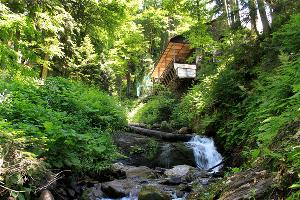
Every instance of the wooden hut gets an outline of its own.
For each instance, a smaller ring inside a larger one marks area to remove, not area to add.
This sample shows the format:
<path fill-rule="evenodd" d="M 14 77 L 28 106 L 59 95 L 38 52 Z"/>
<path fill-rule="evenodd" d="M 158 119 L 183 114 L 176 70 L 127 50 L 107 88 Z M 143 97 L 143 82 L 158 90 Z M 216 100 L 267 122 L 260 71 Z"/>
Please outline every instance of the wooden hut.
<path fill-rule="evenodd" d="M 151 74 L 152 79 L 154 82 L 158 82 L 164 84 L 164 85 L 173 89 L 177 89 L 182 86 L 184 87 L 187 83 L 191 83 L 196 76 L 196 64 L 187 64 L 187 60 L 193 52 L 185 38 L 182 36 L 176 36 L 171 39 L 162 53 L 159 59 L 156 64 L 154 69 Z"/>

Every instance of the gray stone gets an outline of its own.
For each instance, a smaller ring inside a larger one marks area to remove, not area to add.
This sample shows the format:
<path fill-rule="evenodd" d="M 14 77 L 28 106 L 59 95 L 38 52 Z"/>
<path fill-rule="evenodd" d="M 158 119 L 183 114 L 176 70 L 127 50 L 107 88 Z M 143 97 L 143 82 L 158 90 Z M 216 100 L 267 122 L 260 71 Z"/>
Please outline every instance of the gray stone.
<path fill-rule="evenodd" d="M 186 165 L 179 165 L 175 166 L 171 169 L 167 169 L 164 174 L 168 177 L 185 177 L 190 171 L 191 169 L 192 171 L 193 167 Z"/>
<path fill-rule="evenodd" d="M 133 187 L 133 183 L 129 180 L 127 179 L 123 179 L 125 180 L 115 180 L 108 182 L 104 183 L 103 182 L 101 187 L 102 191 L 109 197 L 112 198 L 121 198 L 129 195 L 130 191 Z"/>
<path fill-rule="evenodd" d="M 73 198 L 75 197 L 76 192 L 72 189 L 68 188 L 67 191 L 69 195 Z"/>
<path fill-rule="evenodd" d="M 39 198 L 39 200 L 54 200 L 54 198 L 52 194 L 49 190 L 43 190 Z"/>
<path fill-rule="evenodd" d="M 222 192 L 219 199 L 222 200 L 233 200 L 256 199 L 264 199 L 264 198 L 272 189 L 273 178 L 271 174 L 263 170 L 264 171 L 251 171 L 241 172 L 236 174 L 231 177 L 228 178 L 225 189 Z"/>
<path fill-rule="evenodd" d="M 142 166 L 138 167 L 125 165 L 121 163 L 116 163 L 112 165 L 112 171 L 115 172 L 125 174 L 127 178 L 139 177 L 142 178 L 150 178 L 154 177 L 154 171 L 149 168 L 145 166 Z"/>
<path fill-rule="evenodd" d="M 149 168 L 145 166 L 142 166 L 138 167 L 133 167 L 129 168 L 126 172 L 126 177 L 129 178 L 135 177 L 146 178 L 153 178 L 154 176 L 154 175 L 153 171 Z"/>

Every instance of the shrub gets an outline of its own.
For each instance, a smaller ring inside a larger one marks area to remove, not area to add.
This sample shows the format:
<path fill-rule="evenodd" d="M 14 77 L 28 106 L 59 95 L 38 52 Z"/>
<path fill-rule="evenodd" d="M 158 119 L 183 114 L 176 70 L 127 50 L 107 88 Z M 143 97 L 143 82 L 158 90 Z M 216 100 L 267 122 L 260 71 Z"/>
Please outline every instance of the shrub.
<path fill-rule="evenodd" d="M 133 120 L 137 122 L 149 124 L 160 123 L 163 121 L 169 121 L 172 113 L 172 110 L 175 104 L 175 99 L 170 98 L 165 96 L 154 96 L 139 109 L 135 115 L 133 119 Z"/>
<path fill-rule="evenodd" d="M 283 26 L 280 30 L 274 33 L 273 34 L 273 43 L 280 47 L 279 48 L 284 51 L 290 53 L 298 53 L 299 55 L 300 47 L 300 14 L 299 14 L 292 16 L 290 21 Z"/>
<path fill-rule="evenodd" d="M 41 139 L 26 136 L 26 134 L 20 130 L 15 130 L 11 124 L 3 120 L 0 120 L 0 135 L 1 133 L 0 142 L 0 179 L 2 184 L 4 181 L 7 188 L 11 188 L 15 190 L 9 192 L 1 189 L 1 195 L 2 197 L 10 195 L 11 196 L 18 197 L 18 199 L 29 199 L 29 193 L 36 189 L 44 183 L 46 175 L 48 172 L 46 164 L 41 160 L 37 158 L 36 154 L 29 151 L 33 144 L 38 144 L 42 147 L 41 143 L 43 143 Z"/>
<path fill-rule="evenodd" d="M 137 108 L 132 119 L 132 121 L 140 123 L 150 124 L 160 123 L 163 121 L 169 121 L 171 118 L 172 112 L 177 103 L 177 99 L 175 95 L 167 88 L 164 86 L 159 84 L 155 84 L 152 89 L 151 93 L 147 96 L 141 99 L 139 105 L 135 108 Z"/>
<path fill-rule="evenodd" d="M 217 112 L 221 110 L 225 111 L 225 108 L 228 108 L 234 105 L 241 100 L 244 96 L 244 87 L 242 83 L 241 73 L 227 67 L 226 68 L 224 64 L 220 64 L 217 70 L 208 66 L 211 69 L 209 70 L 202 69 L 202 71 L 207 73 L 207 75 L 200 74 L 200 82 L 192 87 L 174 110 L 172 118 L 178 125 L 185 126 L 191 126 L 198 131 L 204 131 L 211 124 L 224 119 L 225 113 L 219 114 Z"/>
<path fill-rule="evenodd" d="M 63 78 L 50 78 L 46 81 L 44 86 L 37 85 L 33 79 L 20 77 L 20 79 L 16 78 L 8 82 L 1 80 L 0 91 L 5 91 L 5 101 L 0 102 L 0 118 L 4 119 L 12 124 L 12 128 L 17 131 L 22 131 L 28 137 L 39 139 L 41 143 L 33 143 L 26 149 L 40 157 L 44 157 L 52 166 L 61 168 L 65 167 L 74 169 L 80 171 L 87 171 L 94 172 L 102 170 L 106 168 L 118 154 L 112 142 L 110 134 L 113 130 L 121 128 L 125 125 L 126 121 L 123 111 L 111 97 L 95 88 L 86 86 L 80 83 L 70 81 Z"/>

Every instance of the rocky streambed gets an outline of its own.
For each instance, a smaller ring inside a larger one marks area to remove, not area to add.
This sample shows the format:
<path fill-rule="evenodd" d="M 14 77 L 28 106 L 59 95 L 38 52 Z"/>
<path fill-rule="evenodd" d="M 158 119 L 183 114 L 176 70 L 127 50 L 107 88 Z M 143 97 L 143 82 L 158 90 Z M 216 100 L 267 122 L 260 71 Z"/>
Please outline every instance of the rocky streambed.
<path fill-rule="evenodd" d="M 98 177 L 85 177 L 77 179 L 71 176 L 58 183 L 63 187 L 56 187 L 55 193 L 56 199 L 72 199 L 95 200 L 108 200 L 112 199 L 131 200 L 156 200 L 187 199 L 193 189 L 192 185 L 199 184 L 206 186 L 222 177 L 221 166 L 222 157 L 217 151 L 212 140 L 208 138 L 204 138 L 197 136 L 193 138 L 188 142 L 167 142 L 159 139 L 132 133 L 119 132 L 114 135 L 114 140 L 120 151 L 125 156 L 118 160 L 112 165 L 111 169 L 103 173 Z"/>
<path fill-rule="evenodd" d="M 216 173 L 209 173 L 204 170 L 200 170 L 194 167 L 186 165 L 179 165 L 175 166 L 170 169 L 159 168 L 151 169 L 145 166 L 140 166 L 138 167 L 125 165 L 121 163 L 115 163 L 112 167 L 112 172 L 119 175 L 124 179 L 117 179 L 110 181 L 96 184 L 92 187 L 85 190 L 83 195 L 84 199 L 92 199 L 103 200 L 110 199 L 151 200 L 159 199 L 163 200 L 178 199 L 184 199 L 192 190 L 192 184 L 199 183 L 205 185 L 217 180 L 220 174 Z"/>

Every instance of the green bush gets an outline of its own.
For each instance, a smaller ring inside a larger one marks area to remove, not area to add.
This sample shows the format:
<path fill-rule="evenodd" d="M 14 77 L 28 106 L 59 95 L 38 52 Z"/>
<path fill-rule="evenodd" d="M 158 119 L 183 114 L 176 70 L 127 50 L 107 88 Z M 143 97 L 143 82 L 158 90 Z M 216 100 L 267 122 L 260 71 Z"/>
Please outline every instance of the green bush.
<path fill-rule="evenodd" d="M 299 54 L 300 48 L 300 36 L 299 32 L 300 28 L 300 14 L 299 14 L 292 16 L 290 21 L 283 26 L 280 30 L 274 33 L 273 34 L 273 43 L 278 46 L 278 48 L 288 53 L 294 53 Z"/>
<path fill-rule="evenodd" d="M 164 96 L 154 96 L 145 103 L 137 112 L 133 118 L 133 121 L 141 123 L 149 124 L 160 123 L 163 121 L 169 121 L 176 101 L 174 99 Z"/>
<path fill-rule="evenodd" d="M 177 98 L 169 89 L 164 86 L 160 84 L 155 84 L 152 89 L 151 93 L 147 96 L 141 99 L 139 105 L 136 107 L 138 108 L 133 117 L 132 116 L 132 121 L 140 123 L 143 123 L 151 125 L 156 123 L 160 123 L 163 121 L 170 121 L 173 110 L 177 103 Z"/>
<path fill-rule="evenodd" d="M 218 111 L 223 110 L 223 112 L 226 112 L 226 108 L 228 108 L 240 101 L 244 98 L 244 87 L 241 82 L 242 82 L 241 73 L 229 68 L 228 70 L 224 64 L 220 64 L 217 69 L 208 66 L 209 70 L 202 69 L 201 71 L 207 74 L 200 74 L 200 79 L 198 84 L 194 85 L 182 99 L 178 106 L 174 110 L 172 118 L 178 125 L 185 126 L 189 126 L 193 127 L 197 131 L 202 132 L 210 125 L 224 119 L 225 113 L 220 114 Z"/>
<path fill-rule="evenodd" d="M 49 78 L 43 86 L 38 85 L 33 79 L 20 77 L 15 76 L 14 80 L 8 81 L 0 80 L 0 90 L 5 101 L 0 102 L 0 117 L 10 123 L 13 129 L 17 131 L 22 131 L 26 136 L 39 139 L 42 143 L 33 143 L 26 149 L 40 157 L 44 157 L 52 166 L 61 168 L 65 167 L 74 169 L 80 171 L 88 171 L 93 172 L 102 170 L 109 166 L 118 154 L 113 143 L 110 135 L 111 131 L 121 128 L 125 125 L 126 119 L 123 111 L 111 97 L 95 88 L 86 86 L 80 83 L 70 81 L 63 78 Z"/>

